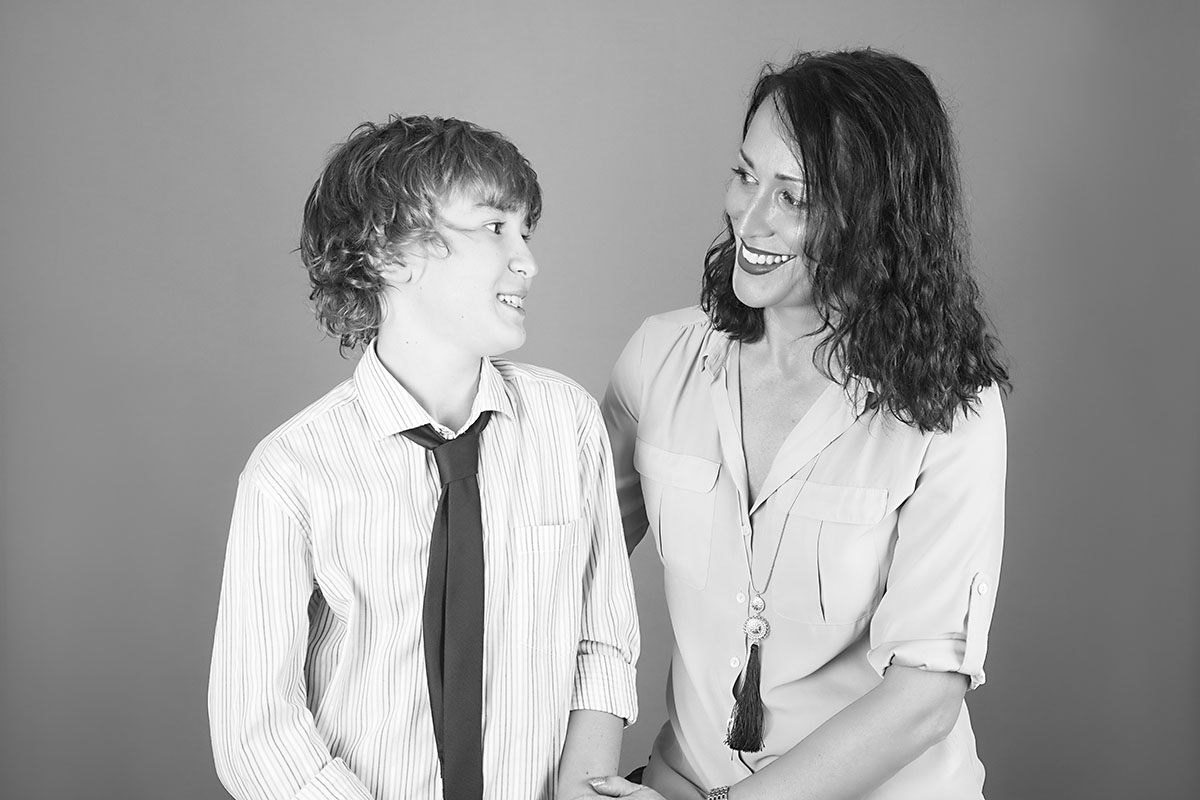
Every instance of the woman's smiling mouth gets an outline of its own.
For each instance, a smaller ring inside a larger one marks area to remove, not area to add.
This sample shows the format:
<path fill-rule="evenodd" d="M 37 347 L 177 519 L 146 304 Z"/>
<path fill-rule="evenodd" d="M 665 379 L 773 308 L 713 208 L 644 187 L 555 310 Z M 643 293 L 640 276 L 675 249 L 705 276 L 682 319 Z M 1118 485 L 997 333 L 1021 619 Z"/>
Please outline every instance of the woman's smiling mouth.
<path fill-rule="evenodd" d="M 768 273 L 785 263 L 795 258 L 797 254 L 776 253 L 755 249 L 740 241 L 737 243 L 736 260 L 739 267 L 750 274 L 761 275 Z"/>

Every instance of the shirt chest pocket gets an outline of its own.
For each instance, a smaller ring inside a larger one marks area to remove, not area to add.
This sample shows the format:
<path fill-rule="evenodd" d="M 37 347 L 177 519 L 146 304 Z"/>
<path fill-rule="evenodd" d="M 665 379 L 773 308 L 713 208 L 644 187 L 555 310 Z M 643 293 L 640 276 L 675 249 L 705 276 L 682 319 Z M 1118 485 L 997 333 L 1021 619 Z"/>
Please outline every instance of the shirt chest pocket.
<path fill-rule="evenodd" d="M 533 649 L 570 655 L 572 665 L 578 636 L 582 607 L 583 579 L 583 563 L 588 551 L 583 545 L 586 535 L 586 524 L 582 519 L 563 524 L 526 526 L 513 526 L 510 530 L 508 563 L 509 599 L 504 611 L 505 623 L 514 634 L 515 640 Z"/>
<path fill-rule="evenodd" d="M 890 549 L 888 527 L 880 525 L 886 513 L 888 491 L 884 489 L 830 485 L 806 481 L 792 486 L 794 497 L 783 523 L 779 557 L 782 575 L 777 576 L 778 586 L 773 585 L 768 607 L 774 606 L 783 617 L 807 623 L 844 624 L 857 622 L 872 612 L 883 592 Z"/>
<path fill-rule="evenodd" d="M 707 584 L 716 495 L 716 483 L 720 468 L 720 463 L 696 456 L 676 453 L 657 447 L 640 439 L 636 442 L 634 465 L 641 477 L 647 517 L 656 539 L 659 554 L 667 570 L 682 582 L 696 589 L 703 589 Z"/>

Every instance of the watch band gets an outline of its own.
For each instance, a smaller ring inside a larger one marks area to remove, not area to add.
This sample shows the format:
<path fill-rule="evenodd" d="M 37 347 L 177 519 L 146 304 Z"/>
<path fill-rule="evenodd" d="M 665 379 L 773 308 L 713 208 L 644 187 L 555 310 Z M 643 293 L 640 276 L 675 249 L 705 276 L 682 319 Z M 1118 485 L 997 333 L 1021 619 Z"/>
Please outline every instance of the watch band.
<path fill-rule="evenodd" d="M 706 796 L 706 800 L 728 800 L 730 786 L 718 786 L 710 789 Z"/>

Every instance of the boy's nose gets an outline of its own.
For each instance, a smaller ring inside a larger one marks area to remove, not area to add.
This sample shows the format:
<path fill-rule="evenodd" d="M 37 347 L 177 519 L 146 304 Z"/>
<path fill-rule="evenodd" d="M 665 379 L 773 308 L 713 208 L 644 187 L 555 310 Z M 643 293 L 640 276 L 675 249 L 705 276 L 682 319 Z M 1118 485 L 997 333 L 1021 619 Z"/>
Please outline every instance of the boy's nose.
<path fill-rule="evenodd" d="M 517 251 L 511 256 L 509 266 L 510 270 L 519 275 L 527 279 L 532 279 L 538 272 L 538 267 L 530 249 L 525 245 Z"/>

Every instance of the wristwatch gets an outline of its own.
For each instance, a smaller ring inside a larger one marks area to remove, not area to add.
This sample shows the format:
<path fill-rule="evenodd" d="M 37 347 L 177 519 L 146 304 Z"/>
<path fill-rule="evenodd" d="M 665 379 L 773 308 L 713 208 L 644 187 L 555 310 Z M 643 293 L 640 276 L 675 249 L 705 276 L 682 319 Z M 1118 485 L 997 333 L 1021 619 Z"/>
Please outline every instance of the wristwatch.
<path fill-rule="evenodd" d="M 728 800 L 730 786 L 718 786 L 710 789 L 706 796 L 706 800 Z"/>

